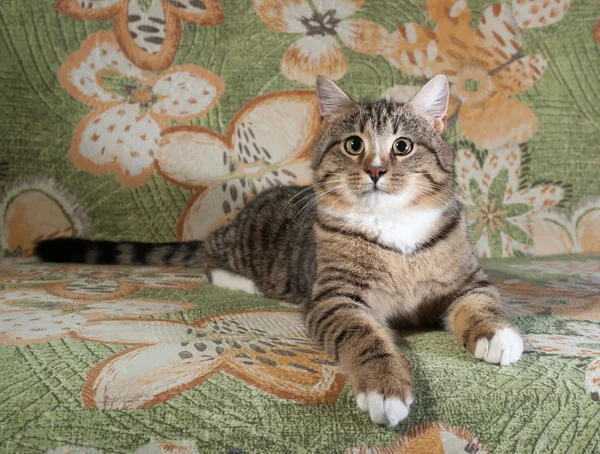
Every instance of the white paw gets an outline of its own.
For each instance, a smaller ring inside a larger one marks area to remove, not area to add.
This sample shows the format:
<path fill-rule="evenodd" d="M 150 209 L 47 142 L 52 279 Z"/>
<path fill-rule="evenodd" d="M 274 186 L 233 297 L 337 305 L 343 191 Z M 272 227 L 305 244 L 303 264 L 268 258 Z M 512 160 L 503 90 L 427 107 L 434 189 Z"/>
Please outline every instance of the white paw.
<path fill-rule="evenodd" d="M 383 394 L 373 392 L 368 394 L 360 393 L 356 396 L 356 401 L 359 408 L 363 411 L 369 413 L 371 419 L 374 423 L 388 425 L 393 427 L 408 416 L 410 406 L 414 400 L 413 396 L 409 395 L 404 401 L 398 398 L 390 398 L 384 399 Z"/>
<path fill-rule="evenodd" d="M 519 360 L 523 351 L 523 341 L 521 337 L 514 329 L 508 327 L 496 331 L 492 339 L 482 338 L 477 341 L 474 353 L 475 357 L 490 363 L 499 364 L 503 366 L 507 366 Z"/>

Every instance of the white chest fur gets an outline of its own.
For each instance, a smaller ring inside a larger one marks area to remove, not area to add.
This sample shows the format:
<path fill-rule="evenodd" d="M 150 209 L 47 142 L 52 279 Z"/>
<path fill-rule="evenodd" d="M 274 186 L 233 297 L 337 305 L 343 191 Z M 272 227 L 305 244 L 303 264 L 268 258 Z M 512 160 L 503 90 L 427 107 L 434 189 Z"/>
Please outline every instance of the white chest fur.
<path fill-rule="evenodd" d="M 368 213 L 341 213 L 336 211 L 326 210 L 328 214 L 344 221 L 348 227 L 364 232 L 374 237 L 383 244 L 400 250 L 404 253 L 410 253 L 418 245 L 428 239 L 434 226 L 444 211 L 444 207 L 439 209 L 415 210 L 390 210 L 376 209 Z"/>

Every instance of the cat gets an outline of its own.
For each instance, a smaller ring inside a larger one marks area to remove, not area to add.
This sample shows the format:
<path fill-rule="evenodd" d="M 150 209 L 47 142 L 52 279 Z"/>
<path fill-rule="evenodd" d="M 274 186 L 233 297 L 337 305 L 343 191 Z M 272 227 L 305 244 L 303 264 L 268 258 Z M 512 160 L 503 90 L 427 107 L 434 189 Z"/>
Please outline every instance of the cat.
<path fill-rule="evenodd" d="M 320 134 L 311 152 L 314 183 L 308 187 L 280 187 L 264 192 L 247 205 L 232 223 L 213 232 L 206 240 L 163 244 L 119 243 L 68 238 L 45 240 L 37 244 L 35 254 L 44 261 L 108 264 L 203 266 L 213 284 L 301 304 L 306 328 L 313 342 L 329 353 L 348 377 L 359 408 L 369 413 L 372 422 L 394 426 L 407 417 L 414 398 L 410 362 L 395 348 L 394 331 L 442 325 L 455 334 L 461 344 L 477 358 L 493 364 L 508 365 L 520 359 L 524 342 L 505 314 L 499 293 L 482 269 L 469 242 L 467 222 L 453 188 L 453 152 L 443 137 L 449 96 L 449 84 L 445 75 L 436 75 L 405 105 L 389 99 L 355 102 L 334 83 L 320 75 L 317 80 L 317 99 L 322 119 Z"/>

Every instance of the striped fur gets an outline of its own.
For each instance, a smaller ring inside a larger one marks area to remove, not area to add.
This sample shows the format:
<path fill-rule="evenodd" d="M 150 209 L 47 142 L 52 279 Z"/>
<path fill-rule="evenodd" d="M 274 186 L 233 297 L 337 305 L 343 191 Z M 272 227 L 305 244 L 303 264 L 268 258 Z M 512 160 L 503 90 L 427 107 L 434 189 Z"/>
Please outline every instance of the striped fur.
<path fill-rule="evenodd" d="M 85 263 L 196 266 L 205 266 L 209 276 L 240 276 L 230 287 L 302 304 L 307 329 L 313 341 L 332 355 L 347 375 L 361 409 L 368 411 L 373 422 L 394 425 L 407 416 L 413 397 L 410 362 L 396 350 L 392 331 L 441 325 L 455 333 L 461 345 L 484 361 L 507 365 L 519 359 L 523 344 L 504 314 L 500 295 L 481 268 L 468 241 L 467 222 L 452 189 L 452 151 L 442 137 L 445 119 L 430 116 L 445 113 L 447 83 L 434 78 L 413 101 L 404 105 L 388 100 L 353 102 L 330 81 L 318 79 L 318 95 L 323 115 L 321 134 L 313 150 L 312 163 L 315 183 L 309 187 L 280 187 L 257 196 L 232 223 L 212 233 L 205 241 L 163 244 L 93 242 L 74 238 L 42 241 L 35 252 L 43 260 Z M 414 145 L 411 153 L 402 157 L 390 151 L 397 137 L 410 138 Z M 349 137 L 360 137 L 366 146 L 360 155 L 350 155 L 343 146 Z M 385 170 L 376 182 L 366 172 L 374 165 Z M 423 108 L 423 99 L 436 103 L 435 109 Z"/>

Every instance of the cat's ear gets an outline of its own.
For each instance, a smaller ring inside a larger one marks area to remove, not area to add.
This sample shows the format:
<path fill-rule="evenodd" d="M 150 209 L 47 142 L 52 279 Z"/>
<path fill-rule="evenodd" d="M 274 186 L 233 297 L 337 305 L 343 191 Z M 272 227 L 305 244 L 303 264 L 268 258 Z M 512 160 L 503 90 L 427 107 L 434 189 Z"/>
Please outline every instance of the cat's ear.
<path fill-rule="evenodd" d="M 350 98 L 331 80 L 321 75 L 317 75 L 316 80 L 316 87 L 317 97 L 320 113 L 322 117 L 327 117 L 341 112 L 356 104 L 351 98 Z"/>
<path fill-rule="evenodd" d="M 449 99 L 449 85 L 447 77 L 443 74 L 439 74 L 434 77 L 425 84 L 421 89 L 407 104 L 418 114 L 431 120 L 439 133 L 443 132 L 446 128 L 446 117 Z"/>

